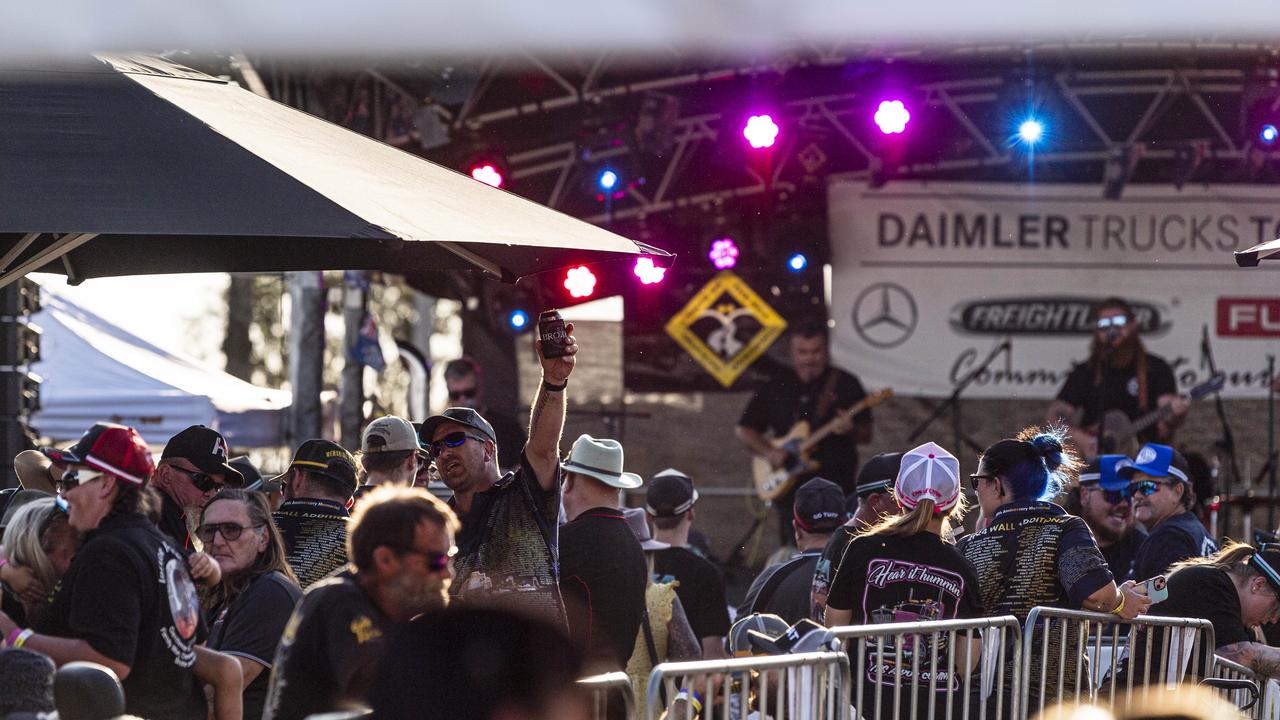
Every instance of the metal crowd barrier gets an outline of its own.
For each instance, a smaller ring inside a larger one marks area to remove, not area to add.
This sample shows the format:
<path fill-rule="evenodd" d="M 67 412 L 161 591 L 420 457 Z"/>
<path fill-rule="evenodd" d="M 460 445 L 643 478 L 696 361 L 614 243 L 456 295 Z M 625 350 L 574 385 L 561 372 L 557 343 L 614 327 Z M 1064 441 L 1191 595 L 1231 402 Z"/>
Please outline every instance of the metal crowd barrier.
<path fill-rule="evenodd" d="M 1273 680 L 1257 674 L 1248 668 L 1225 658 L 1215 656 L 1211 680 L 1207 683 L 1219 690 L 1225 698 L 1234 704 L 1254 720 L 1280 720 L 1280 686 Z M 1220 685 L 1213 680 L 1228 681 Z M 1231 683 L 1235 686 L 1222 687 Z"/>
<path fill-rule="evenodd" d="M 1020 623 L 1012 616 L 988 618 L 875 624 L 832 628 L 832 633 L 846 641 L 853 665 L 853 706 L 862 718 L 960 718 L 1017 718 L 1017 704 L 1021 697 L 1019 678 L 1022 665 L 1022 636 Z M 874 659 L 874 667 L 867 666 L 869 656 Z"/>
<path fill-rule="evenodd" d="M 773 720 L 851 720 L 851 709 L 848 701 L 849 673 L 848 657 L 842 652 L 815 652 L 800 654 L 658 664 L 650 674 L 646 698 L 646 720 L 655 720 L 661 716 L 670 700 L 682 689 L 699 693 L 703 705 L 699 720 L 746 720 L 754 711 Z M 693 720 L 677 715 L 667 720 Z"/>
<path fill-rule="evenodd" d="M 1173 686 L 1207 677 L 1214 667 L 1214 635 L 1211 623 L 1207 620 L 1148 616 L 1140 616 L 1132 621 L 1124 621 L 1113 615 L 1046 607 L 1032 608 L 1023 630 L 1023 717 L 1032 716 L 1062 701 L 1090 701 L 1114 705 L 1122 697 L 1126 707 L 1132 702 L 1134 689 L 1158 685 Z M 1143 659 L 1141 668 L 1130 667 L 1135 652 L 1140 652 Z M 1152 630 L 1161 628 L 1158 645 Z"/>
<path fill-rule="evenodd" d="M 596 720 L 606 720 L 609 716 L 610 701 L 615 697 L 621 702 L 625 713 L 623 717 L 627 720 L 633 720 L 635 713 L 635 694 L 629 676 L 623 672 L 611 672 L 583 678 L 577 681 L 578 685 L 586 689 L 591 693 L 592 709 L 592 717 Z"/>

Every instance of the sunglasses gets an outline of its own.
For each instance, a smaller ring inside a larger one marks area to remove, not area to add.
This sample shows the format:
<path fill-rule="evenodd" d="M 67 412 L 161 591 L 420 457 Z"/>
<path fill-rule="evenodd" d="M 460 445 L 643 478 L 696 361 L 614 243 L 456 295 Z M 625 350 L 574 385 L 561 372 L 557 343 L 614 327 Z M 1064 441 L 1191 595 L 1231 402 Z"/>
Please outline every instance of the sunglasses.
<path fill-rule="evenodd" d="M 1114 327 L 1117 328 L 1124 327 L 1128 321 L 1126 316 L 1120 315 L 1121 316 L 1116 316 L 1098 319 L 1096 325 L 1099 330 L 1103 330 Z"/>
<path fill-rule="evenodd" d="M 59 494 L 65 493 L 81 485 L 100 479 L 105 476 L 105 473 L 96 471 L 71 469 L 65 472 L 60 480 L 55 483 L 55 488 Z"/>
<path fill-rule="evenodd" d="M 978 491 L 980 480 L 986 479 L 987 480 L 995 480 L 997 476 L 984 474 L 972 474 L 968 477 L 970 478 L 971 486 L 974 491 Z"/>
<path fill-rule="evenodd" d="M 478 389 L 474 387 L 455 391 L 449 391 L 448 395 L 450 400 L 471 399 L 475 398 L 478 393 Z"/>
<path fill-rule="evenodd" d="M 202 493 L 207 493 L 221 488 L 225 486 L 230 487 L 239 487 L 234 482 L 220 483 L 216 482 L 212 476 L 203 472 L 189 470 L 175 465 L 170 466 L 187 476 L 195 487 Z"/>
<path fill-rule="evenodd" d="M 402 555 L 419 555 L 423 557 L 429 570 L 436 572 L 442 571 L 447 568 L 450 561 L 456 555 L 458 551 L 457 547 L 450 547 L 449 551 L 441 552 L 432 552 L 426 553 L 415 550 L 402 550 L 397 552 Z"/>
<path fill-rule="evenodd" d="M 1092 484 L 1082 484 L 1081 488 L 1102 493 L 1104 499 L 1108 504 L 1115 505 L 1127 502 L 1131 499 L 1132 493 L 1130 487 L 1123 488 L 1118 490 L 1104 489 L 1095 483 Z"/>
<path fill-rule="evenodd" d="M 1147 480 L 1131 484 L 1128 488 L 1128 492 L 1132 496 L 1140 495 L 1145 496 L 1149 496 L 1157 492 L 1162 485 L 1169 485 L 1173 483 Z"/>
<path fill-rule="evenodd" d="M 457 431 L 444 436 L 439 440 L 430 443 L 428 452 L 432 458 L 438 457 L 443 452 L 445 448 L 456 448 L 462 445 L 468 439 L 483 443 L 488 439 L 461 431 Z"/>
<path fill-rule="evenodd" d="M 231 542 L 238 540 L 244 531 L 251 528 L 260 529 L 265 525 L 242 526 L 235 523 L 213 523 L 201 525 L 196 531 L 196 535 L 205 544 L 212 543 L 216 535 L 220 532 L 225 540 Z"/>

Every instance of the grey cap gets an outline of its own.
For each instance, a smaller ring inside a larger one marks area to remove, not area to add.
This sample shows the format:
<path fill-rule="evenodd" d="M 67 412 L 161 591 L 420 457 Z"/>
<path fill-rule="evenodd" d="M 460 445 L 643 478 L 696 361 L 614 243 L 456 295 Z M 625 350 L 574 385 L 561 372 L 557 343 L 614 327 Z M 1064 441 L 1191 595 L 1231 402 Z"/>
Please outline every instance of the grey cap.
<path fill-rule="evenodd" d="M 441 424 L 447 422 L 457 423 L 474 429 L 480 432 L 493 442 L 497 443 L 496 434 L 491 424 L 476 411 L 472 408 L 460 407 L 450 407 L 439 415 L 430 417 L 421 424 L 418 435 L 420 443 L 425 446 L 430 445 L 435 429 Z"/>

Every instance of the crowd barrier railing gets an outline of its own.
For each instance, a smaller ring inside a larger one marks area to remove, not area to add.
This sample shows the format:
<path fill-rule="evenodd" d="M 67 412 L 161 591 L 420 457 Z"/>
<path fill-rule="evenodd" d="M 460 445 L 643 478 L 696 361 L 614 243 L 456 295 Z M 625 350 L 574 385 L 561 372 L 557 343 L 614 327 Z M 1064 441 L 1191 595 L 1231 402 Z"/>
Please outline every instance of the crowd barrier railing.
<path fill-rule="evenodd" d="M 1251 688 L 1242 687 L 1230 688 L 1217 687 L 1223 696 L 1255 720 L 1280 720 L 1280 685 L 1275 680 L 1259 675 L 1247 667 L 1222 657 L 1215 656 L 1211 678 L 1230 681 L 1247 681 L 1253 684 Z"/>
<path fill-rule="evenodd" d="M 833 634 L 845 641 L 851 657 L 852 699 L 856 714 L 864 718 L 939 718 L 965 720 L 972 718 L 1017 718 L 1017 704 L 1021 698 L 1019 676 L 1021 670 L 1022 642 L 1021 626 L 1014 616 L 988 618 L 875 624 L 832 628 Z"/>
<path fill-rule="evenodd" d="M 577 684 L 587 690 L 591 697 L 593 720 L 607 720 L 611 700 L 617 698 L 624 710 L 626 720 L 633 720 L 635 713 L 635 695 L 630 678 L 625 672 L 610 672 L 579 679 Z"/>
<path fill-rule="evenodd" d="M 1214 666 L 1214 635 L 1211 623 L 1207 620 L 1150 616 L 1141 616 L 1127 622 L 1114 615 L 1037 606 L 1031 610 L 1023 627 L 1022 708 L 1024 717 L 1030 717 L 1063 701 L 1098 702 L 1114 706 L 1122 697 L 1125 704 L 1132 702 L 1135 686 L 1140 690 L 1157 685 L 1170 687 L 1208 677 Z M 1136 665 L 1135 654 L 1141 656 L 1140 667 Z"/>
<path fill-rule="evenodd" d="M 829 651 L 786 655 L 753 657 L 658 664 L 650 674 L 646 696 L 646 720 L 655 720 L 663 714 L 669 702 L 681 690 L 698 693 L 703 704 L 699 720 L 746 720 L 753 711 L 772 720 L 852 720 L 848 692 L 850 678 L 848 658 L 844 652 Z M 677 715 L 667 720 L 693 720 Z"/>

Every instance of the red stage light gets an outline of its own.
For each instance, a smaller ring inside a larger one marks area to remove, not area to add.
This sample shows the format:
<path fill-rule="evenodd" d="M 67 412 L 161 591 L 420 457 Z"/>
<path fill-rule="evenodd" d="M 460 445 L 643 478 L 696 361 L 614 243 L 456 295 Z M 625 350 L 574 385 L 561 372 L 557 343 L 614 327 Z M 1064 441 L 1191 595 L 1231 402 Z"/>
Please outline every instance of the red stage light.
<path fill-rule="evenodd" d="M 594 294 L 597 282 L 597 278 L 591 270 L 585 266 L 579 266 L 569 269 L 566 273 L 563 285 L 573 298 L 586 298 Z"/>
<path fill-rule="evenodd" d="M 874 120 L 883 134 L 896 134 L 904 132 L 911 116 L 903 101 L 895 99 L 882 101 L 874 115 Z"/>
<path fill-rule="evenodd" d="M 665 277 L 666 268 L 656 266 L 651 258 L 643 257 L 636 260 L 633 270 L 634 275 L 645 285 L 656 284 L 662 282 Z"/>
<path fill-rule="evenodd" d="M 753 115 L 748 118 L 742 133 L 752 148 L 757 149 L 771 148 L 775 143 L 780 131 L 778 126 L 769 114 Z"/>
<path fill-rule="evenodd" d="M 496 188 L 504 187 L 505 179 L 499 169 L 493 163 L 484 163 L 473 166 L 470 171 L 470 176 L 481 182 Z"/>

